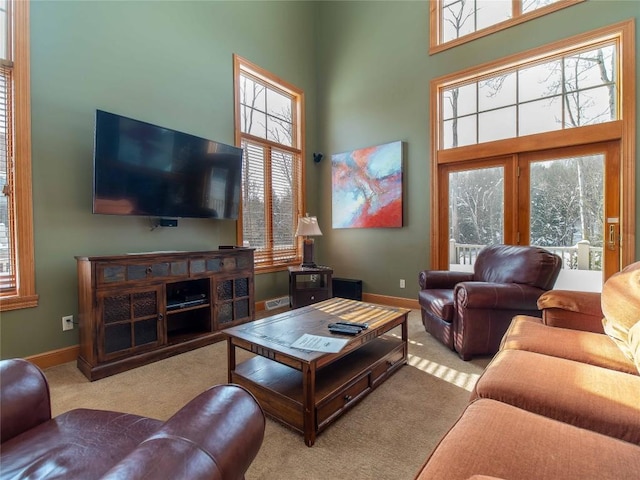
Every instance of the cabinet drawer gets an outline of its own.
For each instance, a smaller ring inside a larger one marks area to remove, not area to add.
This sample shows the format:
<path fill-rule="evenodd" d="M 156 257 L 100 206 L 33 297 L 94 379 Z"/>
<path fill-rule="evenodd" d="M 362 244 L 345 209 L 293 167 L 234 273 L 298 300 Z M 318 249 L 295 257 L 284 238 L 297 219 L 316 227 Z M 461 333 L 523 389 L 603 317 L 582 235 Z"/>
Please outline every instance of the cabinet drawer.
<path fill-rule="evenodd" d="M 299 307 L 308 305 L 329 299 L 327 289 L 307 289 L 305 290 L 299 290 L 294 293 L 295 307 Z"/>
<path fill-rule="evenodd" d="M 144 281 L 158 279 L 170 279 L 182 277 L 186 277 L 188 273 L 186 260 L 180 260 L 178 261 L 173 261 L 145 263 L 122 263 L 122 264 L 106 262 L 96 264 L 96 281 L 98 286 L 102 286 Z"/>
<path fill-rule="evenodd" d="M 386 377 L 398 364 L 403 362 L 405 357 L 404 345 L 400 345 L 389 354 L 374 365 L 371 370 L 371 383 L 372 387 L 383 381 Z"/>
<path fill-rule="evenodd" d="M 345 389 L 340 391 L 317 408 L 317 421 L 318 427 L 333 417 L 339 414 L 352 403 L 356 401 L 369 390 L 369 376 L 365 374 Z"/>

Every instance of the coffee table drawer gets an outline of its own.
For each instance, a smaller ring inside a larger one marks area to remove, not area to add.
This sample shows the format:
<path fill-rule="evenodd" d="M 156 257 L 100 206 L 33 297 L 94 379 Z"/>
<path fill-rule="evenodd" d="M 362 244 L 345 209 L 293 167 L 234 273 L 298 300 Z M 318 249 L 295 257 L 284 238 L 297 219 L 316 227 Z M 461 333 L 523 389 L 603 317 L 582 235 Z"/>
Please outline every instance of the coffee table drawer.
<path fill-rule="evenodd" d="M 406 355 L 405 354 L 405 345 L 399 345 L 396 349 L 391 352 L 384 358 L 372 366 L 371 373 L 371 384 L 373 388 L 379 383 L 386 379 L 387 376 L 397 368 L 404 364 Z"/>
<path fill-rule="evenodd" d="M 345 389 L 338 392 L 335 396 L 331 397 L 324 403 L 317 408 L 317 425 L 321 425 L 333 417 L 338 415 L 353 402 L 357 401 L 360 397 L 367 393 L 369 389 L 369 375 L 365 374 Z"/>

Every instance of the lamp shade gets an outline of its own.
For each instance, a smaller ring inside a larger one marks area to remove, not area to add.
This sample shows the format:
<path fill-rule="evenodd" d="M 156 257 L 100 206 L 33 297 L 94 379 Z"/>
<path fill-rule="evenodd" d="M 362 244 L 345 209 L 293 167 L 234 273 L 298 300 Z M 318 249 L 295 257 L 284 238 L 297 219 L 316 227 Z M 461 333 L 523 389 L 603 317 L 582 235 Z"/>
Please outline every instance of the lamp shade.
<path fill-rule="evenodd" d="M 305 216 L 300 218 L 297 227 L 296 236 L 320 236 L 323 234 L 319 228 L 316 217 Z"/>

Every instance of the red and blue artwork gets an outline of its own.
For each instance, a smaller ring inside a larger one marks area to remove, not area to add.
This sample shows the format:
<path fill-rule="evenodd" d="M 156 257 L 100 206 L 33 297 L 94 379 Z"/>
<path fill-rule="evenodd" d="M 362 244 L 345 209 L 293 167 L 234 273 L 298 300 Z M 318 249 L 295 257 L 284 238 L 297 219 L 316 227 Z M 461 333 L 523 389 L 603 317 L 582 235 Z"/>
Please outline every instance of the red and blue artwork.
<path fill-rule="evenodd" d="M 332 228 L 367 228 L 402 227 L 402 141 L 390 143 L 332 155 Z"/>

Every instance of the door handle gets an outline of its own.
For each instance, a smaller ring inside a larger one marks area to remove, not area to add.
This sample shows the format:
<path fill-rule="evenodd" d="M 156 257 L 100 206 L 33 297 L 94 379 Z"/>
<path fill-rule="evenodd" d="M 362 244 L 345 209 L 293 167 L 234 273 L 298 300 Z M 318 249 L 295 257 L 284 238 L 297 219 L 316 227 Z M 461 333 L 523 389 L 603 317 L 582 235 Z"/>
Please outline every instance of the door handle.
<path fill-rule="evenodd" d="M 610 250 L 615 250 L 616 246 L 616 224 L 609 224 L 608 239 L 607 245 Z"/>

